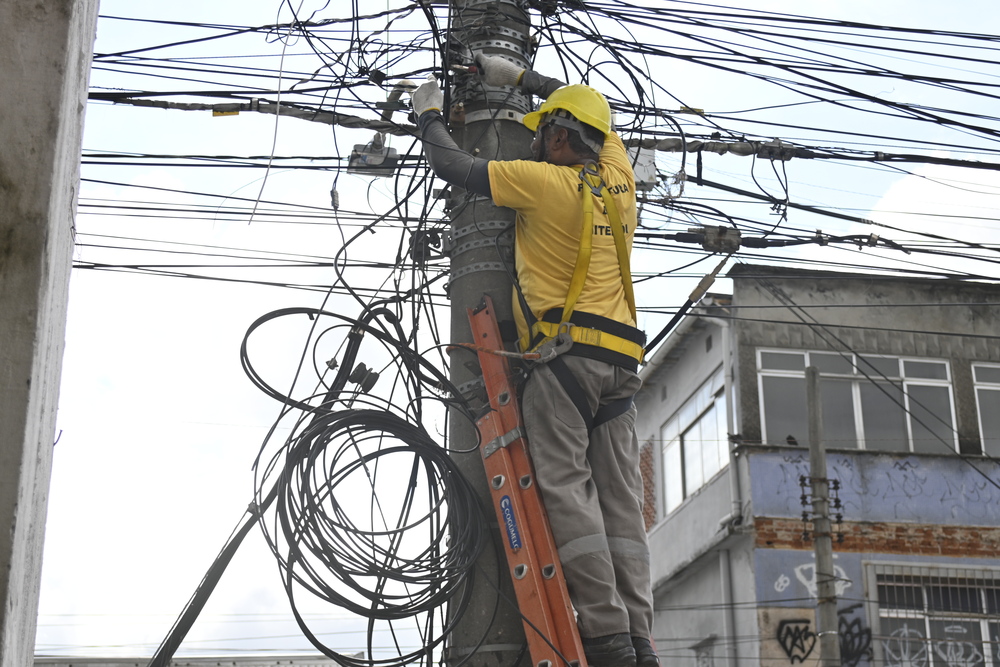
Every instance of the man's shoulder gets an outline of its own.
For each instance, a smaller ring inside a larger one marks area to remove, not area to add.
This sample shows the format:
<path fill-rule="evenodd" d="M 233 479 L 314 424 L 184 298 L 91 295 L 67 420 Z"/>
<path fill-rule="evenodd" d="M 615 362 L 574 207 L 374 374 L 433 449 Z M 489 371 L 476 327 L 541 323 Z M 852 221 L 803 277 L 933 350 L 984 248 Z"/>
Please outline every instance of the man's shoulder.
<path fill-rule="evenodd" d="M 600 161 L 604 164 L 608 164 L 625 169 L 631 170 L 631 162 L 624 144 L 619 136 L 615 133 L 611 133 L 606 137 L 604 145 L 600 154 Z"/>
<path fill-rule="evenodd" d="M 538 203 L 538 193 L 562 183 L 570 183 L 575 174 L 567 168 L 545 162 L 526 160 L 494 160 L 489 162 L 489 173 L 491 189 L 494 201 L 497 205 L 518 208 L 519 204 L 529 201 Z"/>
<path fill-rule="evenodd" d="M 523 175 L 536 175 L 548 172 L 558 167 L 546 162 L 541 162 L 530 160 L 521 159 L 517 160 L 489 160 L 489 169 L 491 176 L 494 172 L 500 175 L 516 176 Z"/>

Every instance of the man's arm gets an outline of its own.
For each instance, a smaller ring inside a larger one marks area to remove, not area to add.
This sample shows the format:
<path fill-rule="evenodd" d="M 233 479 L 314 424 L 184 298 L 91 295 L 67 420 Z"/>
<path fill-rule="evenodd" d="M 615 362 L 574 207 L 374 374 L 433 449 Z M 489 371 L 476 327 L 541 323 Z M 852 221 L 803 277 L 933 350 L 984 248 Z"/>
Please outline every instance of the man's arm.
<path fill-rule="evenodd" d="M 492 197 L 488 171 L 488 160 L 477 158 L 462 149 L 455 143 L 447 129 L 442 115 L 443 95 L 436 81 L 432 78 L 413 93 L 412 101 L 426 156 L 429 164 L 436 175 L 447 182 L 486 197 Z M 566 84 L 559 80 L 539 74 L 529 69 L 522 69 L 506 59 L 478 54 L 475 60 L 487 84 L 496 86 L 507 85 L 519 86 L 525 94 L 547 98 L 552 92 Z"/>
<path fill-rule="evenodd" d="M 420 114 L 417 121 L 429 165 L 436 175 L 447 182 L 486 197 L 491 197 L 487 160 L 475 157 L 460 148 L 453 140 L 446 127 L 440 110 L 432 109 Z"/>

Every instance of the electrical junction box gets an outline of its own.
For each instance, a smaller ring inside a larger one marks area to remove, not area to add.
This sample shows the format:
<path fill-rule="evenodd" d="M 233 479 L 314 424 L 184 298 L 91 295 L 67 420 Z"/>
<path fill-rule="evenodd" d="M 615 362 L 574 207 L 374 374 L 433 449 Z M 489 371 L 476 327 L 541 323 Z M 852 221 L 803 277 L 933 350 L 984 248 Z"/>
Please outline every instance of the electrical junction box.
<path fill-rule="evenodd" d="M 635 175 L 636 187 L 638 191 L 647 192 L 652 191 L 657 186 L 657 176 L 655 164 L 655 151 L 638 147 L 628 148 L 629 157 L 632 163 Z"/>
<path fill-rule="evenodd" d="M 395 149 L 385 146 L 377 146 L 373 143 L 355 145 L 351 153 L 348 164 L 348 173 L 352 173 L 376 177 L 392 177 L 399 161 L 398 153 Z"/>

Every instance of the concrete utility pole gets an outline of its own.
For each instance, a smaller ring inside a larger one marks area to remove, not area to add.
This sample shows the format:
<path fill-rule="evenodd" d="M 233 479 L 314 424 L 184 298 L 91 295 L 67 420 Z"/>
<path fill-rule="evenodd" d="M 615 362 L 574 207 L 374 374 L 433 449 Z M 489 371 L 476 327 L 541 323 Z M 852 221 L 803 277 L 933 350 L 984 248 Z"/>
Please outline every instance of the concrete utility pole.
<path fill-rule="evenodd" d="M 815 576 L 817 587 L 817 609 L 816 614 L 821 664 L 825 667 L 832 667 L 841 665 L 836 594 L 836 579 L 833 560 L 831 523 L 829 516 L 829 486 L 824 443 L 819 371 L 814 366 L 806 368 L 807 401 L 809 425 L 810 472 L 813 510 L 813 537 L 815 553 Z"/>
<path fill-rule="evenodd" d="M 22 667 L 33 662 L 43 543 L 64 338 L 83 119 L 96 24 L 98 0 L 6 0 L 0 4 L 0 62 L 4 65 L 0 102 L 0 268 L 0 572 L 0 667 Z"/>
<path fill-rule="evenodd" d="M 486 293 L 492 297 L 499 321 L 512 320 L 512 283 L 508 270 L 513 271 L 513 229 L 499 239 L 501 254 L 497 255 L 497 235 L 513 221 L 513 212 L 495 207 L 490 200 L 453 189 L 451 196 L 451 274 L 448 287 L 451 300 L 451 341 L 472 342 L 466 308 L 474 308 Z M 530 132 L 519 122 L 531 103 L 517 89 L 485 87 L 476 76 L 459 76 L 452 91 L 449 125 L 458 144 L 478 157 L 490 159 L 517 159 L 529 156 Z M 504 597 L 499 600 L 490 582 L 497 571 L 496 553 L 491 544 L 482 556 L 475 577 L 475 597 L 454 631 L 446 657 L 451 665 L 465 659 L 487 633 L 475 656 L 467 664 L 471 667 L 511 667 L 525 640 L 505 559 L 501 552 L 500 577 Z M 471 64 L 472 51 L 502 56 L 528 68 L 529 18 L 523 0 L 452 0 L 452 64 Z M 455 457 L 463 472 L 479 490 L 496 538 L 500 538 L 480 455 L 461 454 Z M 459 352 L 452 356 L 451 378 L 456 385 L 481 393 L 482 386 L 475 355 Z M 468 448 L 478 441 L 474 425 L 460 417 L 450 420 L 451 440 L 456 447 Z M 484 405 L 477 395 L 476 405 Z"/>

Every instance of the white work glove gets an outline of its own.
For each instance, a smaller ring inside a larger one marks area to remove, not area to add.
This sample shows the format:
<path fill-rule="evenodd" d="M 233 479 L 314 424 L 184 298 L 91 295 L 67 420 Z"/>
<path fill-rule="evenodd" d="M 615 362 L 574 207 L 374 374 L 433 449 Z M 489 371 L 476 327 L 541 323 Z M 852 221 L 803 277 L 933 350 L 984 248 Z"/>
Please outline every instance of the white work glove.
<path fill-rule="evenodd" d="M 511 86 L 517 86 L 525 69 L 502 57 L 487 55 L 480 52 L 475 54 L 474 60 L 479 71 L 483 77 L 483 81 L 488 85 L 497 87 L 506 85 Z"/>
<path fill-rule="evenodd" d="M 412 92 L 411 97 L 412 106 L 415 114 L 418 117 L 428 111 L 433 110 L 442 111 L 444 104 L 444 97 L 442 92 L 436 79 L 433 75 L 428 75 L 427 81 Z"/>

